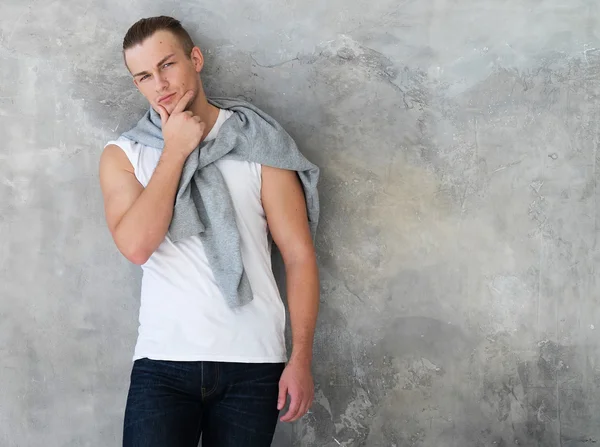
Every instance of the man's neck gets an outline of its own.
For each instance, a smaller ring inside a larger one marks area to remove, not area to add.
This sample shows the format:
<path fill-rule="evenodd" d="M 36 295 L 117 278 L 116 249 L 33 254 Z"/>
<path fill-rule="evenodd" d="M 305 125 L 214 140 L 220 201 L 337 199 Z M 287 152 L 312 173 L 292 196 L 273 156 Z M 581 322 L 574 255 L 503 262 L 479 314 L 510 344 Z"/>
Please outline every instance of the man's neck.
<path fill-rule="evenodd" d="M 206 125 L 202 139 L 204 140 L 213 127 L 217 120 L 219 113 L 219 109 L 208 102 L 204 92 L 200 91 L 197 96 L 193 104 L 188 108 L 192 113 L 200 118 Z"/>

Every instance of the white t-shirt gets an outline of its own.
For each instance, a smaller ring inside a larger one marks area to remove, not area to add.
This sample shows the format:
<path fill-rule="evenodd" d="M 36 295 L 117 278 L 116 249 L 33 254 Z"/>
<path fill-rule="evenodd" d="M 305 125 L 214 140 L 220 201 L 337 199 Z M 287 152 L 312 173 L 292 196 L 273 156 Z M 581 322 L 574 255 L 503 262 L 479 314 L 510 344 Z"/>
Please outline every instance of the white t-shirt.
<path fill-rule="evenodd" d="M 241 242 L 241 255 L 255 298 L 247 305 L 233 309 L 229 307 L 215 280 L 199 237 L 193 236 L 175 243 L 167 236 L 143 267 L 138 337 L 133 360 L 143 358 L 180 361 L 212 361 L 258 363 L 286 362 L 287 358 L 284 338 L 285 310 L 271 269 L 271 251 L 265 214 L 261 200 L 261 164 L 230 160 L 220 160 L 214 163 L 221 172 L 231 195 Z M 161 155 L 160 150 L 119 138 L 108 143 L 121 147 L 133 166 L 136 178 L 145 187 L 149 182 Z M 223 123 L 233 112 L 221 109 L 217 121 L 205 140 L 214 139 Z"/>

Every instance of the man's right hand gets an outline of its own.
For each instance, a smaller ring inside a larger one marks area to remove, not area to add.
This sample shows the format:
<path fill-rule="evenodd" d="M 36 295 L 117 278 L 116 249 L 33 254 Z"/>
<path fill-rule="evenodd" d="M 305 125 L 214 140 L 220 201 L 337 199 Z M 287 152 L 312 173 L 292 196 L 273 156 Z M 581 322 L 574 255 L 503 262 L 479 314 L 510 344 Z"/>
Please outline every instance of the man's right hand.
<path fill-rule="evenodd" d="M 200 117 L 196 116 L 190 111 L 184 111 L 193 96 L 193 91 L 190 90 L 181 98 L 170 115 L 163 106 L 156 105 L 161 118 L 164 143 L 164 152 L 176 154 L 186 158 L 199 144 L 202 138 L 206 125 L 201 121 Z"/>

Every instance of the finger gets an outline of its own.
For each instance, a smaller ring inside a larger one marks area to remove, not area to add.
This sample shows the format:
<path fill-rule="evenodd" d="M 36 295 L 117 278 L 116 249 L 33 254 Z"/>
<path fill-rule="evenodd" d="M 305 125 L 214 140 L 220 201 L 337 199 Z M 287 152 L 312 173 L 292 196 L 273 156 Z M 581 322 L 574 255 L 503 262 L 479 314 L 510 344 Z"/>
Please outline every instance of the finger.
<path fill-rule="evenodd" d="M 287 386 L 284 381 L 280 380 L 279 385 L 279 392 L 277 404 L 277 408 L 278 410 L 282 410 L 285 405 L 287 396 Z"/>
<path fill-rule="evenodd" d="M 192 111 L 184 111 L 183 114 L 188 115 L 186 116 L 192 117 L 194 116 Z"/>
<path fill-rule="evenodd" d="M 308 411 L 309 405 L 306 403 L 304 403 L 300 409 L 295 419 L 293 420 L 297 420 L 300 419 L 306 415 Z"/>
<path fill-rule="evenodd" d="M 292 416 L 291 421 L 292 422 L 293 422 L 303 417 L 306 412 L 306 399 L 303 397 L 299 399 L 300 401 L 299 407 L 296 413 Z"/>
<path fill-rule="evenodd" d="M 310 400 L 305 398 L 301 407 L 301 408 L 298 413 L 296 419 L 299 419 L 306 415 L 310 407 Z"/>
<path fill-rule="evenodd" d="M 162 126 L 164 126 L 167 121 L 169 117 L 169 115 L 167 111 L 163 106 L 159 105 L 157 105 L 158 112 L 160 116 Z"/>
<path fill-rule="evenodd" d="M 312 399 L 308 399 L 305 404 L 305 405 L 301 414 L 301 418 L 309 412 L 312 405 L 313 401 Z"/>
<path fill-rule="evenodd" d="M 198 116 L 194 116 L 192 117 L 196 122 L 200 123 L 202 122 L 201 118 Z"/>
<path fill-rule="evenodd" d="M 306 410 L 305 412 L 308 413 L 312 407 L 314 400 L 314 396 L 311 396 L 307 403 Z"/>
<path fill-rule="evenodd" d="M 179 113 L 184 111 L 193 95 L 193 92 L 194 91 L 190 90 L 184 94 L 175 107 L 172 113 Z"/>
<path fill-rule="evenodd" d="M 291 399 L 288 411 L 281 419 L 284 422 L 289 422 L 293 420 L 297 417 L 302 401 L 301 397 L 298 392 L 291 392 L 290 395 Z"/>

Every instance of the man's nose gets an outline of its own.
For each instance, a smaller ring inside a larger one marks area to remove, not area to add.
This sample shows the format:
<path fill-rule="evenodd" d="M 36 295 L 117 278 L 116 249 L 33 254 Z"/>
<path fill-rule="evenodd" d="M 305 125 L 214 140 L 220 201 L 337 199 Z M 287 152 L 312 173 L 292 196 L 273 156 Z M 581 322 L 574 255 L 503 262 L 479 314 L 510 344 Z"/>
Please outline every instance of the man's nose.
<path fill-rule="evenodd" d="M 165 77 L 161 74 L 159 74 L 155 76 L 156 86 L 156 91 L 159 92 L 166 90 L 168 86 L 168 82 Z"/>

